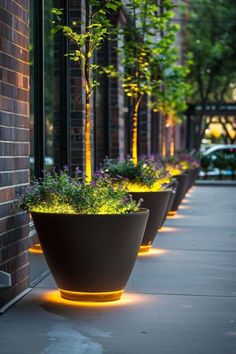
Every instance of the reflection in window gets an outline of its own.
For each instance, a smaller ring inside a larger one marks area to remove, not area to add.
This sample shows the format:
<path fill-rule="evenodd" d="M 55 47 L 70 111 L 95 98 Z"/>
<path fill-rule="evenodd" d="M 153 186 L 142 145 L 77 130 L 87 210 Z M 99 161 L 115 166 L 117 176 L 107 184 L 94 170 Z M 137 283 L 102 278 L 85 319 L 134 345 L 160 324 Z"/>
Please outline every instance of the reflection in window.
<path fill-rule="evenodd" d="M 34 52 L 33 43 L 34 37 L 33 39 L 34 33 L 34 29 L 33 31 L 34 25 L 33 21 L 34 15 L 34 1 L 31 0 L 30 7 L 31 11 L 30 12 L 30 43 L 29 47 L 30 51 L 30 168 L 31 178 L 35 177 L 34 176 L 34 98 L 34 77 L 33 73 L 34 57 Z"/>
<path fill-rule="evenodd" d="M 44 42 L 45 64 L 45 147 L 44 170 L 46 171 L 50 169 L 54 166 L 54 155 L 53 142 L 54 124 L 53 120 L 54 112 L 54 49 L 53 36 L 51 32 L 52 24 L 51 9 L 53 6 L 52 0 L 45 0 L 44 7 Z"/>

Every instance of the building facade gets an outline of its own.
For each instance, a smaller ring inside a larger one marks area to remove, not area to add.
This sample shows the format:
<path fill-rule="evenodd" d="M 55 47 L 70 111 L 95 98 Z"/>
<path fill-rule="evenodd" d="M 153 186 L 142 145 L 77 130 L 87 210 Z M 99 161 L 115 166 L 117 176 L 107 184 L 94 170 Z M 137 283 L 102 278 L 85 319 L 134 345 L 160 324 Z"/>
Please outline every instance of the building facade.
<path fill-rule="evenodd" d="M 83 170 L 84 160 L 84 152 L 83 148 L 85 115 L 85 101 L 80 70 L 76 63 L 72 63 L 65 55 L 68 51 L 70 45 L 60 32 L 53 36 L 51 32 L 52 25 L 50 9 L 55 6 L 62 7 L 60 0 L 0 0 L 0 177 L 0 272 L 11 274 L 12 286 L 6 288 L 0 279 L 0 308 L 30 286 L 30 266 L 28 248 L 38 240 L 29 216 L 18 208 L 18 200 L 22 192 L 29 184 L 31 178 L 40 176 L 54 165 L 62 169 L 66 164 L 72 172 L 78 166 Z M 92 104 L 94 133 L 92 137 L 93 165 L 95 170 L 106 156 L 124 158 L 130 153 L 131 136 L 130 103 L 122 89 L 121 83 L 116 79 L 103 77 L 99 88 L 95 92 Z M 139 155 L 161 154 L 162 136 L 162 121 L 160 113 L 151 113 L 147 97 L 142 104 L 139 120 Z M 118 39 L 106 42 L 96 56 L 95 60 L 104 65 L 113 65 L 121 71 L 123 69 L 116 49 L 119 45 Z M 67 24 L 76 19 L 85 19 L 85 0 L 64 0 L 63 23 Z M 184 149 L 184 127 L 177 127 L 174 134 L 177 150 Z M 120 10 L 115 19 L 118 25 L 124 26 L 127 20 L 124 12 Z M 167 152 L 170 151 L 170 139 L 167 139 Z"/>

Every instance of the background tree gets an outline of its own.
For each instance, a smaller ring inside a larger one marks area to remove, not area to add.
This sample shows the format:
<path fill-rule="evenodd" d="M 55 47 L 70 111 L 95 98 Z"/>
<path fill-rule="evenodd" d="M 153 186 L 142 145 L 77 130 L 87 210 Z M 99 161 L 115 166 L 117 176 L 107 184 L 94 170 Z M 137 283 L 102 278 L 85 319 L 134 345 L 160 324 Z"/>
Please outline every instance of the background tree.
<path fill-rule="evenodd" d="M 172 45 L 167 47 L 163 52 L 163 54 L 154 64 L 153 72 L 159 72 L 159 85 L 153 90 L 151 106 L 154 112 L 161 112 L 162 118 L 162 155 L 166 156 L 166 127 L 171 127 L 171 143 L 174 144 L 174 126 L 177 124 L 182 122 L 184 118 L 184 113 L 187 108 L 187 99 L 192 89 L 186 79 L 189 72 L 189 67 L 191 64 L 191 59 L 186 60 L 185 65 L 179 64 L 180 60 L 178 50 L 173 46 L 174 38 L 172 38 Z"/>
<path fill-rule="evenodd" d="M 171 0 L 162 1 L 161 7 L 155 0 L 127 0 L 125 6 L 129 19 L 129 25 L 120 29 L 120 33 L 125 40 L 119 51 L 122 63 L 125 68 L 125 73 L 116 72 L 111 65 L 104 70 L 107 74 L 118 77 L 122 82 L 124 91 L 128 97 L 130 97 L 133 109 L 132 112 L 132 133 L 131 154 L 134 165 L 138 163 L 138 116 L 141 103 L 144 96 L 151 96 L 153 91 L 158 89 L 160 85 L 155 63 L 164 55 L 163 53 L 168 46 L 172 45 L 174 33 L 178 27 L 175 25 L 170 26 L 169 20 L 175 15 L 173 11 L 174 6 Z"/>
<path fill-rule="evenodd" d="M 189 77 L 189 81 L 193 89 L 191 103 L 200 103 L 204 107 L 210 102 L 217 102 L 232 101 L 232 91 L 236 86 L 236 48 L 235 44 L 236 40 L 236 9 L 234 0 L 189 0 L 185 11 L 187 36 L 186 34 L 186 42 L 187 50 L 193 54 L 193 63 Z M 205 129 L 203 115 L 199 115 L 197 122 L 200 131 L 199 140 L 196 144 L 199 146 Z M 228 120 L 225 116 L 224 120 Z"/>

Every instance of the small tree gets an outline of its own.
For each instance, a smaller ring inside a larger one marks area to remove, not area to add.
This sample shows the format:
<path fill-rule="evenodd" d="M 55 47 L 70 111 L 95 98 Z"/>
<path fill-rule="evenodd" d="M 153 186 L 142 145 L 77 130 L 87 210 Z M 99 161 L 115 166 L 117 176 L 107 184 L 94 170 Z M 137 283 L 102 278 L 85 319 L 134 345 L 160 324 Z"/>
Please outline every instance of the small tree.
<path fill-rule="evenodd" d="M 189 66 L 191 63 L 191 59 L 187 60 L 185 66 L 178 64 L 179 60 L 177 50 L 173 47 L 166 50 L 164 55 L 159 62 L 156 63 L 159 67 L 160 76 L 159 85 L 153 92 L 151 106 L 153 110 L 161 112 L 162 116 L 162 154 L 166 156 L 165 143 L 166 145 L 165 136 L 166 126 L 170 126 L 172 130 L 172 144 L 173 146 L 174 130 L 175 123 L 180 123 L 183 119 L 183 113 L 187 108 L 187 98 L 190 94 L 191 88 L 187 81 L 187 76 L 189 72 Z"/>
<path fill-rule="evenodd" d="M 106 74 L 117 77 L 121 80 L 126 95 L 130 97 L 133 105 L 132 118 L 132 137 L 131 154 L 134 165 L 138 165 L 138 115 L 142 100 L 145 95 L 150 96 L 159 84 L 158 77 L 158 73 L 153 74 L 153 68 L 158 60 L 162 55 L 166 47 L 172 43 L 173 31 L 177 25 L 173 25 L 171 31 L 167 31 L 167 25 L 174 14 L 172 10 L 174 6 L 170 0 L 166 0 L 162 2 L 162 7 L 158 6 L 156 0 L 128 0 L 125 5 L 128 13 L 130 25 L 120 29 L 120 31 L 125 39 L 123 45 L 119 51 L 125 69 L 125 73 L 120 73 L 114 70 L 114 67 L 110 66 L 105 69 Z"/>
<path fill-rule="evenodd" d="M 93 55 L 101 45 L 104 40 L 108 37 L 109 31 L 111 28 L 111 23 L 109 19 L 109 15 L 117 10 L 120 4 L 120 0 L 110 0 L 106 1 L 92 0 L 86 0 L 86 10 L 85 21 L 78 20 L 72 22 L 71 26 L 66 26 L 61 23 L 62 10 L 54 8 L 52 11 L 56 18 L 56 22 L 55 31 L 62 30 L 64 34 L 71 42 L 74 48 L 68 54 L 70 60 L 78 63 L 81 69 L 82 80 L 85 91 L 85 154 L 85 181 L 89 183 L 92 178 L 92 165 L 91 142 L 91 107 L 90 100 L 93 93 L 94 89 L 99 83 L 93 79 L 93 71 L 97 70 L 99 66 L 93 63 Z"/>

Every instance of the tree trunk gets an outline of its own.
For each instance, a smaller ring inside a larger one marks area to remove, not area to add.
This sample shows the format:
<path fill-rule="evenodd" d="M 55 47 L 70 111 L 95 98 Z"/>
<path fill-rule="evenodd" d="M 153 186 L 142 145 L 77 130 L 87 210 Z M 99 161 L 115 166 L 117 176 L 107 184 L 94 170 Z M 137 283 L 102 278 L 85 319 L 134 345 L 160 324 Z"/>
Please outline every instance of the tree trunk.
<path fill-rule="evenodd" d="M 90 41 L 89 36 L 86 41 L 85 48 L 86 52 L 85 57 L 85 61 L 84 68 L 81 69 L 84 70 L 85 88 L 86 99 L 85 114 L 85 181 L 86 183 L 90 183 L 92 179 L 92 165 L 91 142 L 91 113 L 90 98 L 91 94 L 90 79 L 90 57 L 89 53 L 90 49 Z M 86 5 L 86 21 L 85 25 L 87 31 L 87 29 L 90 24 L 90 14 L 91 8 L 89 3 L 87 0 Z"/>
<path fill-rule="evenodd" d="M 141 101 L 141 96 L 140 96 L 135 103 L 133 111 L 132 124 L 132 141 L 131 152 L 132 158 L 134 165 L 137 165 L 138 163 L 138 114 Z"/>
<path fill-rule="evenodd" d="M 85 182 L 90 183 L 92 179 L 92 167 L 91 148 L 91 121 L 90 117 L 91 113 L 90 98 L 90 92 L 88 83 L 86 81 L 86 106 L 85 113 L 86 111 L 85 118 Z"/>
<path fill-rule="evenodd" d="M 166 148 L 166 126 L 167 118 L 166 116 L 162 116 L 162 157 L 166 157 L 167 153 Z"/>

